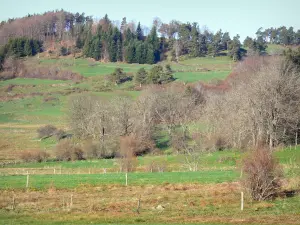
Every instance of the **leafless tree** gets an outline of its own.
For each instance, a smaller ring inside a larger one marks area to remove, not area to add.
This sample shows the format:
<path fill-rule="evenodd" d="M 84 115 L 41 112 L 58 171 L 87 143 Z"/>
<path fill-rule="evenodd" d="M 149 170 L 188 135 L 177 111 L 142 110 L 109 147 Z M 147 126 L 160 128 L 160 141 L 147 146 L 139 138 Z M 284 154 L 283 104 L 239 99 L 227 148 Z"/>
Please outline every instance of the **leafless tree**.
<path fill-rule="evenodd" d="M 238 148 L 258 146 L 262 144 L 267 145 L 271 148 L 281 143 L 286 143 L 291 141 L 291 137 L 295 137 L 299 128 L 300 110 L 299 106 L 300 102 L 300 77 L 296 70 L 292 69 L 293 65 L 279 58 L 270 58 L 267 63 L 257 64 L 251 67 L 239 76 L 235 82 L 231 83 L 232 89 L 223 95 L 211 95 L 206 108 L 206 117 L 209 125 L 208 134 L 216 136 L 220 136 L 233 146 Z"/>
<path fill-rule="evenodd" d="M 244 187 L 250 194 L 253 200 L 260 201 L 274 198 L 277 195 L 281 185 L 280 183 L 280 179 L 282 176 L 282 170 L 279 165 L 278 161 L 276 161 L 274 157 L 270 151 L 266 149 L 258 149 L 252 152 L 248 157 L 244 159 L 243 163 L 243 167 L 242 169 L 244 177 L 242 183 Z"/>

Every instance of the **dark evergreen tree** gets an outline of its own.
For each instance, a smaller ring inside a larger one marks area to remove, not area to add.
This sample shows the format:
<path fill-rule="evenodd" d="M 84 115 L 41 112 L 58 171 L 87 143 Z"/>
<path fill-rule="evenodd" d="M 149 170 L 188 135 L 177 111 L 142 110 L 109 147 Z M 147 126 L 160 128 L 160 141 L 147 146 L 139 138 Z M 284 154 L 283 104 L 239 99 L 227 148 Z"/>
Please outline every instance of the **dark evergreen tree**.
<path fill-rule="evenodd" d="M 244 47 L 248 48 L 253 45 L 253 39 L 248 36 L 247 36 L 244 41 L 243 44 Z"/>
<path fill-rule="evenodd" d="M 223 35 L 222 30 L 220 30 L 214 35 L 213 40 L 213 42 L 211 44 L 211 53 L 214 57 L 215 56 L 220 52 L 222 48 L 221 49 L 222 45 L 222 37 Z"/>
<path fill-rule="evenodd" d="M 238 35 L 233 38 L 233 39 L 230 43 L 228 47 L 229 47 L 229 56 L 235 61 L 241 60 L 242 57 L 241 44 L 239 40 L 240 36 Z"/>
<path fill-rule="evenodd" d="M 123 49 L 122 51 L 123 47 L 122 44 L 121 39 L 118 39 L 117 42 L 117 61 L 122 62 L 123 60 Z"/>
<path fill-rule="evenodd" d="M 128 45 L 125 50 L 125 58 L 126 62 L 130 63 L 134 63 L 135 61 L 135 48 L 134 41 L 131 41 Z"/>
<path fill-rule="evenodd" d="M 230 46 L 228 46 L 231 40 L 230 36 L 228 32 L 225 32 L 222 37 L 221 44 L 221 50 L 220 48 L 221 52 L 223 50 L 228 50 L 228 47 Z"/>
<path fill-rule="evenodd" d="M 33 50 L 32 41 L 27 39 L 25 42 L 24 49 L 24 54 L 27 56 L 32 56 L 33 54 L 32 55 L 33 51 L 32 53 Z"/>
<path fill-rule="evenodd" d="M 135 75 L 134 80 L 136 84 L 141 84 L 139 85 L 147 83 L 147 78 L 148 74 L 146 70 L 144 68 L 140 68 Z"/>
<path fill-rule="evenodd" d="M 143 41 L 143 32 L 141 28 L 140 22 L 139 21 L 136 32 L 136 36 L 137 40 L 141 41 L 142 39 Z"/>
<path fill-rule="evenodd" d="M 200 55 L 200 44 L 198 27 L 197 23 L 194 23 L 192 27 L 191 34 L 190 52 L 190 55 L 193 57 L 199 57 Z"/>
<path fill-rule="evenodd" d="M 92 36 L 91 31 L 88 31 L 87 37 L 86 37 L 84 46 L 83 47 L 83 54 L 88 57 L 91 57 L 93 50 L 91 47 L 92 45 Z"/>
<path fill-rule="evenodd" d="M 202 57 L 206 55 L 208 50 L 207 44 L 206 37 L 204 34 L 200 34 L 200 51 L 199 53 L 201 57 L 202 55 Z"/>
<path fill-rule="evenodd" d="M 155 57 L 153 47 L 150 45 L 148 45 L 147 53 L 146 62 L 148 64 L 154 64 L 155 62 Z"/>
<path fill-rule="evenodd" d="M 150 33 L 147 38 L 147 42 L 149 47 L 148 48 L 147 57 L 147 61 L 150 62 L 152 61 L 152 57 L 150 55 L 152 52 L 153 50 L 154 58 L 153 56 L 154 60 L 153 63 L 155 63 L 159 61 L 160 61 L 160 42 L 158 37 L 157 34 L 156 30 L 157 30 L 155 26 L 153 26 L 150 32 Z M 153 64 L 152 63 L 148 63 L 151 64 Z"/>

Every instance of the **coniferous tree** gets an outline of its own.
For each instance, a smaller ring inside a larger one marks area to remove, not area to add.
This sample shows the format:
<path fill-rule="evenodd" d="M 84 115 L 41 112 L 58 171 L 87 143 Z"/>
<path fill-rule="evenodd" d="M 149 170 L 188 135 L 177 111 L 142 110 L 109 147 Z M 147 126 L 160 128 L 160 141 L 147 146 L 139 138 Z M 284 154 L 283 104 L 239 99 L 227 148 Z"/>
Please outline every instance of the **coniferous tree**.
<path fill-rule="evenodd" d="M 121 39 L 118 39 L 117 42 L 117 61 L 122 62 L 123 60 L 123 54 L 122 47 L 123 49 Z"/>
<path fill-rule="evenodd" d="M 147 57 L 147 63 L 152 64 L 157 62 L 160 61 L 160 44 L 159 39 L 157 35 L 157 30 L 155 26 L 153 26 L 148 37 L 147 38 L 147 42 L 149 46 L 148 48 Z M 153 63 L 149 63 L 152 62 L 152 57 L 150 55 L 152 52 L 153 50 L 153 59 L 154 57 Z"/>
<path fill-rule="evenodd" d="M 25 42 L 24 49 L 24 55 L 28 56 L 32 56 L 33 47 L 32 45 L 32 41 L 27 39 Z"/>
<path fill-rule="evenodd" d="M 211 54 L 214 56 L 216 56 L 220 51 L 221 50 L 222 38 L 223 35 L 222 30 L 220 30 L 214 35 L 213 40 L 211 44 Z"/>
<path fill-rule="evenodd" d="M 200 40 L 200 51 L 199 53 L 201 57 L 202 55 L 202 57 L 206 55 L 208 50 L 207 45 L 206 36 L 202 34 L 201 33 L 199 38 L 200 38 L 199 42 Z"/>
<path fill-rule="evenodd" d="M 142 64 L 143 62 L 142 56 L 143 52 L 143 48 L 142 44 L 143 45 L 141 41 L 136 41 L 138 42 L 134 42 L 136 43 L 136 48 L 134 49 L 136 49 L 135 53 L 135 57 L 136 63 Z"/>
<path fill-rule="evenodd" d="M 140 84 L 140 87 L 142 83 L 143 84 L 147 83 L 147 78 L 148 74 L 146 70 L 144 68 L 140 68 L 135 75 L 134 80 L 134 81 L 136 84 Z"/>
<path fill-rule="evenodd" d="M 95 36 L 92 41 L 91 46 L 91 53 L 90 57 L 94 58 L 96 60 L 100 60 L 101 58 L 101 46 L 102 48 L 100 37 L 96 36 Z"/>
<path fill-rule="evenodd" d="M 146 63 L 149 64 L 153 64 L 155 63 L 155 59 L 153 47 L 151 45 L 149 46 L 148 46 L 146 59 Z"/>
<path fill-rule="evenodd" d="M 221 51 L 224 50 L 228 50 L 228 47 L 230 46 L 228 46 L 231 40 L 230 36 L 228 32 L 225 32 L 222 37 L 221 44 Z"/>
<path fill-rule="evenodd" d="M 140 22 L 139 22 L 137 27 L 136 34 L 137 40 L 141 41 L 142 39 L 143 41 L 143 32 L 141 28 Z"/>
<path fill-rule="evenodd" d="M 130 63 L 134 63 L 135 61 L 135 50 L 134 41 L 131 41 L 128 45 L 125 50 L 125 58 L 126 62 Z"/>
<path fill-rule="evenodd" d="M 229 56 L 235 61 L 241 60 L 242 57 L 241 44 L 239 40 L 240 36 L 238 35 L 233 38 L 233 39 L 230 43 L 228 47 L 229 47 Z"/>
<path fill-rule="evenodd" d="M 191 46 L 190 55 L 193 57 L 199 57 L 200 55 L 200 46 L 199 33 L 198 28 L 196 23 L 194 23 L 192 27 L 191 34 Z"/>
<path fill-rule="evenodd" d="M 92 53 L 91 54 L 92 50 L 91 48 L 92 42 L 92 36 L 91 31 L 88 31 L 87 37 L 86 37 L 84 46 L 83 47 L 83 52 L 85 56 L 90 57 L 91 57 Z"/>

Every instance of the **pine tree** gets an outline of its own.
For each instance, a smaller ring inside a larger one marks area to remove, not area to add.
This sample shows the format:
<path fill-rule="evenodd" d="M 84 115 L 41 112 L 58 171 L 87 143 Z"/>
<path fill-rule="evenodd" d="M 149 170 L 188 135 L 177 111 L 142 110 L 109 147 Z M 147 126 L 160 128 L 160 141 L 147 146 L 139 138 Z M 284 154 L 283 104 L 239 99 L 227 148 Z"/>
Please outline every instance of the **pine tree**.
<path fill-rule="evenodd" d="M 131 41 L 127 47 L 126 46 L 125 53 L 125 58 L 126 62 L 130 63 L 134 63 L 135 61 L 135 48 L 133 40 L 132 43 Z"/>
<path fill-rule="evenodd" d="M 142 60 L 142 55 L 143 51 L 142 47 L 142 43 L 141 41 L 137 41 L 136 44 L 135 58 L 136 62 L 141 64 L 143 63 Z"/>
<path fill-rule="evenodd" d="M 32 40 L 32 55 L 35 55 L 41 52 L 42 44 L 40 41 L 36 40 Z"/>
<path fill-rule="evenodd" d="M 150 71 L 148 78 L 148 82 L 154 84 L 158 84 L 160 81 L 160 79 L 163 73 L 163 67 L 159 65 L 157 65 L 153 67 Z"/>
<path fill-rule="evenodd" d="M 201 34 L 200 37 L 200 51 L 199 53 L 201 57 L 202 55 L 202 57 L 206 55 L 208 50 L 206 38 L 206 36 Z"/>
<path fill-rule="evenodd" d="M 198 28 L 196 23 L 194 23 L 191 31 L 191 47 L 190 54 L 192 57 L 196 57 L 200 56 L 200 44 Z"/>
<path fill-rule="evenodd" d="M 148 48 L 147 57 L 147 63 L 152 64 L 158 62 L 160 59 L 160 44 L 159 39 L 157 35 L 156 28 L 157 27 L 153 26 L 148 37 L 147 38 L 147 42 L 149 46 Z M 150 55 L 153 50 L 153 59 L 154 57 L 153 63 L 149 63 L 152 62 L 152 56 L 150 56 Z"/>
<path fill-rule="evenodd" d="M 143 41 L 143 32 L 141 28 L 140 22 L 139 22 L 137 27 L 136 34 L 137 40 L 141 41 L 142 39 Z"/>
<path fill-rule="evenodd" d="M 215 56 L 220 52 L 221 48 L 221 43 L 222 37 L 223 35 L 222 30 L 220 30 L 214 35 L 212 45 L 211 43 L 211 48 L 212 52 L 211 52 L 213 56 Z"/>
<path fill-rule="evenodd" d="M 97 36 L 96 35 L 93 39 L 93 40 L 91 44 L 92 53 L 91 57 L 98 61 L 99 60 L 101 59 L 101 41 L 99 37 Z"/>
<path fill-rule="evenodd" d="M 32 56 L 33 55 L 32 52 L 32 41 L 28 39 L 25 41 L 24 50 L 24 55 L 27 56 Z"/>
<path fill-rule="evenodd" d="M 90 53 L 94 50 L 91 49 L 92 40 L 92 36 L 91 31 L 88 31 L 87 38 L 86 36 L 85 43 L 83 48 L 83 52 L 85 56 L 90 57 L 92 56 L 92 53 Z"/>
<path fill-rule="evenodd" d="M 228 45 L 231 40 L 230 36 L 228 32 L 225 32 L 222 37 L 221 44 L 221 51 L 224 50 L 228 50 L 229 45 L 228 47 Z"/>
<path fill-rule="evenodd" d="M 228 47 L 229 47 L 229 56 L 235 61 L 241 60 L 242 56 L 241 51 L 241 44 L 239 40 L 240 36 L 238 35 L 236 36 L 235 36 L 231 42 Z"/>
<path fill-rule="evenodd" d="M 147 54 L 146 61 L 147 64 L 154 64 L 155 62 L 155 60 L 154 51 L 152 46 L 149 46 L 147 50 Z"/>
<path fill-rule="evenodd" d="M 123 49 L 122 44 L 122 43 L 120 39 L 118 39 L 117 42 L 117 61 L 122 62 L 123 60 L 123 52 L 122 47 Z"/>
<path fill-rule="evenodd" d="M 137 84 L 141 84 L 139 85 L 147 83 L 147 78 L 148 74 L 146 70 L 144 68 L 140 68 L 135 75 L 134 80 L 134 82 Z"/>
<path fill-rule="evenodd" d="M 127 23 L 126 18 L 125 16 L 122 20 L 120 28 L 121 33 L 124 33 L 126 28 Z"/>

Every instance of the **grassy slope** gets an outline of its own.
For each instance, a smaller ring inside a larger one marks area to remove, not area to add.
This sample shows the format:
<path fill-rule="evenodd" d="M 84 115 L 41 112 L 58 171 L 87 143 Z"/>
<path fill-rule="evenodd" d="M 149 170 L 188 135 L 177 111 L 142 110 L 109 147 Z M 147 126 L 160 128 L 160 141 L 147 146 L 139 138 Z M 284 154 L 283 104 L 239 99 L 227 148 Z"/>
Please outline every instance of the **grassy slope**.
<path fill-rule="evenodd" d="M 144 67 L 150 69 L 151 65 L 126 64 L 122 63 L 105 63 L 95 62 L 85 59 L 76 59 L 73 66 L 73 59 L 64 58 L 62 59 L 55 59 L 41 58 L 39 64 L 36 58 L 31 58 L 24 62 L 31 66 L 55 66 L 64 69 L 69 69 L 80 73 L 87 78 L 77 84 L 72 81 L 49 80 L 20 78 L 4 81 L 0 81 L 0 160 L 8 160 L 18 158 L 21 150 L 42 149 L 50 150 L 55 142 L 54 140 L 49 143 L 39 142 L 36 137 L 36 130 L 39 126 L 47 124 L 52 124 L 62 128 L 67 128 L 67 105 L 70 97 L 74 95 L 88 94 L 92 94 L 100 96 L 104 98 L 110 98 L 115 96 L 126 95 L 130 97 L 135 98 L 139 95 L 140 91 L 133 91 L 134 86 L 133 82 L 127 82 L 124 84 L 116 86 L 105 79 L 105 75 L 112 73 L 116 67 L 121 67 L 127 72 L 134 74 L 139 68 Z M 208 82 L 212 80 L 225 78 L 231 68 L 231 60 L 226 57 L 218 57 L 216 58 L 199 58 L 182 61 L 178 64 L 173 62 L 170 63 L 172 68 L 176 71 L 175 76 L 178 82 L 182 81 L 187 82 L 201 81 Z M 14 85 L 13 90 L 8 90 L 10 85 Z M 162 62 L 163 65 L 168 62 Z"/>

